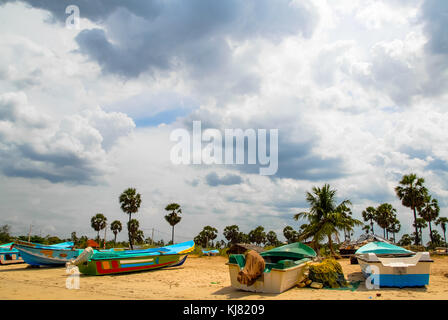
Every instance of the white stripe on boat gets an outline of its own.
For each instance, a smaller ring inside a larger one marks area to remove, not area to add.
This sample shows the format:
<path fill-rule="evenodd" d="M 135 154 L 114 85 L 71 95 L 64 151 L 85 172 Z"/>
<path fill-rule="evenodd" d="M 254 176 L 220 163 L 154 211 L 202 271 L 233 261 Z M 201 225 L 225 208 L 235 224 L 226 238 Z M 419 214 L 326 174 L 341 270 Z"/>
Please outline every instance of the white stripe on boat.
<path fill-rule="evenodd" d="M 128 260 L 120 260 L 120 264 L 128 264 L 139 263 L 150 262 L 154 260 L 153 258 L 149 259 L 144 259 Z"/>

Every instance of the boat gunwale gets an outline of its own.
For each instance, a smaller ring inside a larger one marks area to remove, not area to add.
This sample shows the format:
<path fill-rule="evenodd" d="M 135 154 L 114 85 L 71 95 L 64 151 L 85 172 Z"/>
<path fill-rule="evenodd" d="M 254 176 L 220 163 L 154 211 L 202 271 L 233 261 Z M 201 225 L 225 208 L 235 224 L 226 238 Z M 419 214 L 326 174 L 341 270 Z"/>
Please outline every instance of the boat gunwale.
<path fill-rule="evenodd" d="M 177 256 L 188 255 L 191 253 L 173 253 L 169 254 L 162 254 L 138 256 L 131 256 L 131 255 L 124 257 L 101 257 L 97 258 L 93 257 L 88 260 L 88 262 L 94 261 L 107 260 L 123 260 L 139 258 L 146 258 L 164 256 L 164 257 L 171 256 Z"/>
<path fill-rule="evenodd" d="M 303 267 L 306 264 L 310 262 L 311 261 L 306 261 L 298 265 L 290 267 L 284 269 L 272 268 L 271 267 L 270 272 L 274 270 L 276 271 L 285 272 L 293 270 L 295 270 L 295 268 Z M 226 265 L 233 265 L 239 267 L 241 271 L 241 269 L 240 266 L 238 264 L 227 262 Z M 264 271 L 263 274 L 265 273 Z"/>

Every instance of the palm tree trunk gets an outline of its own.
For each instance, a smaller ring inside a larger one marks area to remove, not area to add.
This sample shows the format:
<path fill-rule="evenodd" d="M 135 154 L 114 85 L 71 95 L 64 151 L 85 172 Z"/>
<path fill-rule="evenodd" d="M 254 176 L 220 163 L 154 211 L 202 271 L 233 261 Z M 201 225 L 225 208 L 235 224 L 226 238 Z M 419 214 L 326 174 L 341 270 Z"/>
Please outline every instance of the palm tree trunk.
<path fill-rule="evenodd" d="M 129 214 L 128 229 L 128 234 L 129 244 L 132 251 L 133 249 L 133 245 L 131 239 L 131 234 L 129 229 L 131 218 L 131 213 Z"/>
<path fill-rule="evenodd" d="M 331 234 L 330 236 L 329 234 L 328 239 L 330 252 L 333 257 L 336 257 L 337 256 L 335 252 L 334 251 L 331 238 Z"/>
<path fill-rule="evenodd" d="M 447 246 L 446 239 L 446 228 L 443 228 L 444 234 L 445 246 Z"/>
<path fill-rule="evenodd" d="M 431 221 L 429 221 L 430 236 L 431 245 L 434 245 L 432 233 Z"/>
<path fill-rule="evenodd" d="M 411 208 L 413 209 L 414 216 L 415 232 L 416 233 L 415 244 L 418 245 L 419 243 L 419 239 L 420 237 L 418 231 L 416 220 L 417 218 L 416 213 L 416 209 L 415 207 Z"/>
<path fill-rule="evenodd" d="M 172 244 L 174 244 L 174 224 L 172 227 Z"/>
<path fill-rule="evenodd" d="M 371 221 L 371 225 L 372 235 L 374 235 L 374 224 L 372 219 Z"/>
<path fill-rule="evenodd" d="M 115 232 L 114 237 L 114 246 L 116 246 L 116 239 L 117 235 Z"/>

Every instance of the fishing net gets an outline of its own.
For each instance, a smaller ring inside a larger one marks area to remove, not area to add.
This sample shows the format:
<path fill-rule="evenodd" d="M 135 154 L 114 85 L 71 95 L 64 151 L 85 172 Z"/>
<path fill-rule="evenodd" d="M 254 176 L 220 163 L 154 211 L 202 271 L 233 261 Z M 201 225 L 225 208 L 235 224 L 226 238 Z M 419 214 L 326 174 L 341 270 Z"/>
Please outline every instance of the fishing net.
<path fill-rule="evenodd" d="M 344 276 L 342 267 L 336 260 L 332 259 L 327 259 L 320 263 L 313 263 L 309 265 L 309 269 L 308 278 L 314 282 L 322 283 L 324 287 L 335 288 L 347 287 L 349 284 Z"/>

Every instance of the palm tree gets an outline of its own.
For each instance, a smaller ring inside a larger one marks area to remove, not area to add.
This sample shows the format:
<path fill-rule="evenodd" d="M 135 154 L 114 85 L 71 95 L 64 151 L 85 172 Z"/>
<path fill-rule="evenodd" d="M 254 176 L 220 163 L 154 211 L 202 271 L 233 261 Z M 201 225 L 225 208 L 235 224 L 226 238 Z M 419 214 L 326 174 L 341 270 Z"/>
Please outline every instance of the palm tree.
<path fill-rule="evenodd" d="M 165 208 L 166 211 L 170 211 L 172 212 L 165 216 L 165 220 L 172 226 L 172 244 L 174 244 L 174 226 L 181 221 L 181 217 L 178 215 L 182 213 L 182 211 L 179 204 L 175 203 L 168 204 Z"/>
<path fill-rule="evenodd" d="M 436 220 L 436 225 L 438 225 L 440 224 L 444 234 L 444 237 L 445 245 L 447 245 L 446 240 L 446 227 L 448 223 L 448 218 L 444 217 L 439 217 L 437 221 Z"/>
<path fill-rule="evenodd" d="M 138 220 L 134 219 L 131 219 L 127 224 L 128 231 L 130 235 L 130 244 L 132 249 L 134 240 L 137 240 L 139 233 L 138 235 L 139 229 L 139 224 Z"/>
<path fill-rule="evenodd" d="M 376 210 L 375 220 L 380 227 L 383 228 L 383 235 L 387 240 L 388 235 L 386 235 L 387 229 L 389 226 L 391 221 L 394 217 L 395 215 L 396 209 L 392 207 L 392 205 L 388 203 L 382 203 Z"/>
<path fill-rule="evenodd" d="M 366 235 L 369 234 L 370 230 L 371 232 L 371 226 L 369 225 L 365 225 L 362 227 L 362 231 L 363 229 L 366 233 Z"/>
<path fill-rule="evenodd" d="M 419 236 L 416 224 L 417 216 L 416 212 L 418 208 L 422 207 L 427 190 L 424 186 L 424 178 L 419 178 L 414 174 L 412 173 L 408 175 L 404 175 L 399 183 L 400 185 L 395 188 L 395 191 L 398 197 L 402 202 L 402 206 L 409 207 L 413 211 L 414 217 L 415 232 L 416 234 L 415 243 L 417 246 L 420 242 Z"/>
<path fill-rule="evenodd" d="M 100 241 L 100 237 L 99 232 L 106 227 L 106 223 L 107 219 L 103 214 L 99 213 L 97 214 L 91 218 L 91 226 L 94 230 L 98 232 L 97 238 L 99 242 Z"/>
<path fill-rule="evenodd" d="M 137 213 L 142 201 L 141 196 L 138 192 L 137 194 L 135 188 L 127 188 L 119 197 L 119 202 L 121 205 L 121 209 L 126 213 L 129 215 L 128 226 L 129 226 L 131 219 L 131 217 L 133 213 Z M 131 249 L 133 249 L 130 230 L 128 228 L 128 236 Z"/>
<path fill-rule="evenodd" d="M 239 227 L 236 225 L 232 225 L 230 226 L 226 226 L 223 231 L 223 234 L 224 236 L 229 242 L 231 244 L 237 243 L 239 239 Z"/>
<path fill-rule="evenodd" d="M 277 246 L 279 242 L 279 241 L 275 232 L 274 231 L 270 231 L 266 234 L 266 238 L 268 245 L 275 246 Z"/>
<path fill-rule="evenodd" d="M 255 243 L 258 245 L 263 244 L 266 242 L 266 234 L 264 231 L 264 227 L 260 226 L 259 226 L 253 230 L 252 229 L 249 233 L 249 238 L 250 242 Z"/>
<path fill-rule="evenodd" d="M 418 208 L 418 212 L 421 217 L 428 223 L 430 231 L 430 238 L 431 244 L 434 244 L 434 240 L 432 236 L 432 230 L 431 221 L 435 221 L 437 218 L 439 214 L 440 210 L 437 199 L 433 199 L 430 195 L 426 195 L 425 200 L 423 206 Z"/>
<path fill-rule="evenodd" d="M 317 252 L 319 255 L 319 242 L 326 238 L 328 239 L 328 243 L 331 254 L 336 256 L 333 247 L 332 235 L 338 236 L 338 230 L 344 230 L 347 226 L 347 217 L 345 213 L 348 205 L 351 205 L 351 201 L 347 200 L 342 201 L 339 205 L 336 205 L 335 195 L 337 190 L 331 190 L 329 185 L 325 184 L 322 188 L 313 187 L 312 192 L 314 193 L 307 192 L 306 200 L 310 205 L 310 212 L 301 212 L 294 215 L 294 219 L 298 220 L 302 218 L 307 218 L 309 223 L 302 231 L 299 237 L 300 240 L 311 237 Z M 350 223 L 362 225 L 361 221 L 354 219 Z"/>
<path fill-rule="evenodd" d="M 116 238 L 118 233 L 122 231 L 122 225 L 120 221 L 116 220 L 111 223 L 111 227 L 110 228 L 111 230 L 114 234 L 114 246 L 116 243 Z"/>
<path fill-rule="evenodd" d="M 422 240 L 423 236 L 422 233 L 422 229 L 427 227 L 428 226 L 426 222 L 423 218 L 417 218 L 414 224 L 413 225 L 418 231 L 419 232 L 415 233 L 415 238 L 417 238 L 417 237 Z M 422 242 L 423 245 L 423 240 Z"/>
<path fill-rule="evenodd" d="M 401 225 L 398 219 L 394 215 L 393 219 L 391 219 L 390 223 L 387 229 L 388 232 L 392 233 L 393 237 L 393 242 L 396 243 L 395 234 L 399 232 L 401 229 Z"/>
<path fill-rule="evenodd" d="M 370 221 L 370 230 L 374 235 L 374 222 L 376 213 L 376 209 L 374 207 L 370 206 L 371 207 L 367 207 L 362 213 L 362 216 L 365 222 Z"/>
<path fill-rule="evenodd" d="M 283 234 L 286 239 L 288 243 L 293 243 L 298 241 L 299 233 L 296 231 L 290 226 L 286 226 L 283 230 Z"/>

